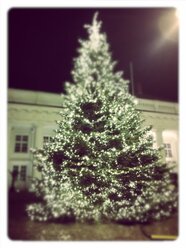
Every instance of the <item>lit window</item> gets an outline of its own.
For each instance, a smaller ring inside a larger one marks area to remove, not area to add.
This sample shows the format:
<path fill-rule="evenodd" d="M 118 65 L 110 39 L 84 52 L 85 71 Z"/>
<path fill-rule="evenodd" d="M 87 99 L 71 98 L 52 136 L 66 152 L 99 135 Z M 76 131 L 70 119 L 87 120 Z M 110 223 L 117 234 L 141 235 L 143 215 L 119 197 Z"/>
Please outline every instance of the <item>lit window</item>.
<path fill-rule="evenodd" d="M 14 151 L 18 153 L 27 153 L 28 151 L 28 136 L 26 135 L 16 135 L 15 140 L 15 147 Z"/>
<path fill-rule="evenodd" d="M 45 147 L 48 143 L 52 142 L 52 137 L 50 136 L 44 136 L 43 139 L 43 147 Z"/>
<path fill-rule="evenodd" d="M 172 153 L 171 144 L 168 143 L 164 144 L 165 154 L 165 155 L 167 158 L 171 158 L 172 157 Z"/>
<path fill-rule="evenodd" d="M 22 165 L 20 169 L 20 180 L 22 181 L 26 181 L 26 171 L 27 167 L 24 165 Z"/>

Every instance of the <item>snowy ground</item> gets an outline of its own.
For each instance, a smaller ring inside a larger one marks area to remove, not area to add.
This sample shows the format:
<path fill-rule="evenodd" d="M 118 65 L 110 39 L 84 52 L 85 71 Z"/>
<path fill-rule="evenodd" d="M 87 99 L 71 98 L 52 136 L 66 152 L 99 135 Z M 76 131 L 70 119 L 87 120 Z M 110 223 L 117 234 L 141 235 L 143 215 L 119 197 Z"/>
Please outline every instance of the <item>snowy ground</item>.
<path fill-rule="evenodd" d="M 91 224 L 69 223 L 65 224 L 57 223 L 42 223 L 30 221 L 27 217 L 24 212 L 24 204 L 21 204 L 14 201 L 10 203 L 9 214 L 9 225 L 8 230 L 9 238 L 13 240 L 80 240 L 78 241 L 89 240 L 91 241 L 96 240 L 150 240 L 152 235 L 156 234 L 159 235 L 171 235 L 178 236 L 178 222 L 177 215 L 167 220 L 150 224 L 142 225 L 123 225 L 114 223 L 102 224 Z"/>

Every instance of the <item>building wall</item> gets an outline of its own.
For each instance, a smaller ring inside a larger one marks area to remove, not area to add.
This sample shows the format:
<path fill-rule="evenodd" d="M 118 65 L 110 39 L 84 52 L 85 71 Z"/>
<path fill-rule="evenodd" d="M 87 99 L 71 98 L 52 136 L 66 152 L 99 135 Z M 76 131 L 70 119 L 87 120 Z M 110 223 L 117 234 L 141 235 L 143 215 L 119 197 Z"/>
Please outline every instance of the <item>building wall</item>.
<path fill-rule="evenodd" d="M 33 161 L 32 153 L 28 150 L 31 148 L 39 148 L 43 147 L 44 138 L 53 136 L 55 134 L 54 130 L 58 127 L 55 121 L 60 118 L 59 113 L 61 110 L 61 100 L 60 95 L 40 92 L 9 89 L 8 94 L 8 185 L 11 186 L 12 180 L 12 173 L 16 168 L 20 171 L 16 181 L 16 188 L 20 190 L 29 188 L 31 177 L 40 177 L 39 173 L 32 167 Z M 152 133 L 155 141 L 154 145 L 157 147 L 164 144 L 168 144 L 167 158 L 163 152 L 164 159 L 168 162 L 177 164 L 175 171 L 178 172 L 178 105 L 174 103 L 142 99 L 137 99 L 137 109 L 140 110 L 145 121 L 143 125 L 153 125 Z"/>

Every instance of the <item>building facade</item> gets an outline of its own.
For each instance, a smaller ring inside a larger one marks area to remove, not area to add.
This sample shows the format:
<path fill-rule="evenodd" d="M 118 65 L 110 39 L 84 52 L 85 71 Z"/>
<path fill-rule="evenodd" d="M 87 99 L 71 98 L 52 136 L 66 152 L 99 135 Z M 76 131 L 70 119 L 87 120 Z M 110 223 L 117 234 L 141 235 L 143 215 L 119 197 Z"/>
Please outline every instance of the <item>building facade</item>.
<path fill-rule="evenodd" d="M 16 190 L 22 190 L 29 189 L 31 178 L 40 176 L 33 166 L 33 157 L 30 148 L 42 148 L 50 139 L 55 133 L 54 131 L 57 127 L 56 121 L 60 118 L 59 113 L 61 110 L 61 98 L 59 94 L 55 94 L 31 91 L 9 89 L 8 92 L 8 184 L 10 188 L 12 183 L 13 173 L 17 174 L 15 184 Z M 144 125 L 153 125 L 152 132 L 155 141 L 154 146 L 159 147 L 160 145 L 164 145 L 164 150 L 163 154 L 165 161 L 176 165 L 175 170 L 176 174 L 178 170 L 178 104 L 169 102 L 143 99 L 137 99 L 137 109 L 141 111 L 145 121 Z"/>

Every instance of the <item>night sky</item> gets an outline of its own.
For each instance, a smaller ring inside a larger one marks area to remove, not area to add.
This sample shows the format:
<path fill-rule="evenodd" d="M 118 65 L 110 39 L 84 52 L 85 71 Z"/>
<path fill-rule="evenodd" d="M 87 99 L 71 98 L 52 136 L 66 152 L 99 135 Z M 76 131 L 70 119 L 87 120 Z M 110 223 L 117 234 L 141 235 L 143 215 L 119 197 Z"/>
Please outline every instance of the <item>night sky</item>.
<path fill-rule="evenodd" d="M 89 9 L 85 8 L 67 9 L 69 8 L 48 9 L 44 9 L 10 9 L 8 16 L 8 38 L 9 42 L 8 55 L 8 84 L 9 88 L 24 89 L 57 93 L 63 92 L 64 81 L 72 81 L 71 76 L 71 71 L 73 67 L 73 58 L 78 56 L 77 50 L 79 47 L 78 38 L 87 39 L 87 33 L 83 26 L 92 22 L 93 15 L 98 9 L 99 13 L 99 19 L 103 22 L 102 31 L 106 33 L 113 59 L 117 61 L 116 71 L 123 70 L 125 79 L 131 79 L 131 74 L 129 65 L 131 61 L 133 66 L 134 88 L 135 96 L 144 98 L 174 101 L 178 101 L 178 32 L 177 19 L 175 15 L 175 9 L 171 8 L 111 8 L 99 9 L 95 8 Z"/>

